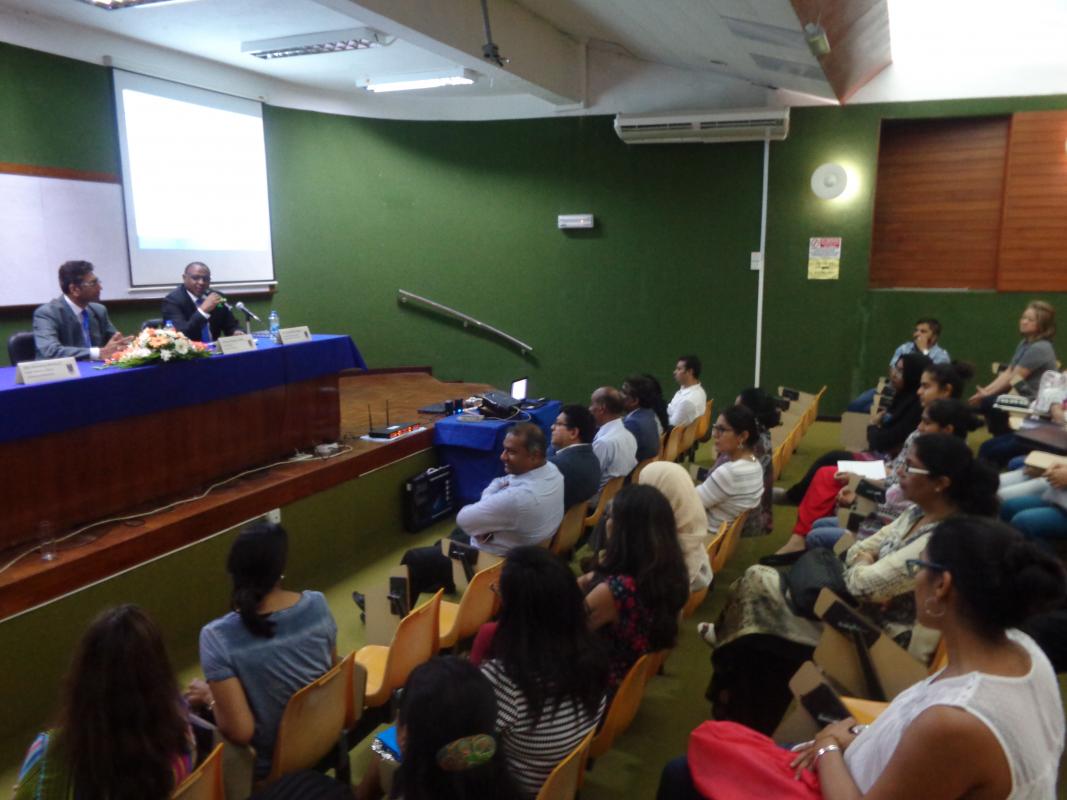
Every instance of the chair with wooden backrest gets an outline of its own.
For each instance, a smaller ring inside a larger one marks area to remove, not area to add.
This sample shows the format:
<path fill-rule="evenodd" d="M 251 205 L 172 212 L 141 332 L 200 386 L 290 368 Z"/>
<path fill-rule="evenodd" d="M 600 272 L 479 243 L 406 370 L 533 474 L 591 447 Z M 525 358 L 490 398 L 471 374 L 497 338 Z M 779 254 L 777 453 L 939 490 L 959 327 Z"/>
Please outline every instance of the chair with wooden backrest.
<path fill-rule="evenodd" d="M 883 702 L 853 697 L 841 696 L 841 701 L 852 716 L 861 724 L 869 724 L 888 707 L 888 702 Z M 948 666 L 948 654 L 943 637 L 939 642 L 931 659 L 928 672 L 931 676 Z"/>
<path fill-rule="evenodd" d="M 438 590 L 432 598 L 409 613 L 400 623 L 389 647 L 378 645 L 366 645 L 356 652 L 355 661 L 365 669 L 367 674 L 366 693 L 364 704 L 365 708 L 377 708 L 388 703 L 394 691 L 404 685 L 413 669 L 433 657 L 438 652 L 438 621 L 442 590 Z"/>
<path fill-rule="evenodd" d="M 572 505 L 565 513 L 562 521 L 549 546 L 550 551 L 555 555 L 562 556 L 569 553 L 576 545 L 582 533 L 589 504 L 585 501 Z"/>
<path fill-rule="evenodd" d="M 352 674 L 354 654 L 350 653 L 325 674 L 298 691 L 290 698 L 279 724 L 270 771 L 266 781 L 271 782 L 288 773 L 313 768 L 333 750 L 337 752 L 349 715 L 349 708 L 352 702 Z M 338 770 L 347 765 L 347 748 L 342 746 L 338 752 Z"/>
<path fill-rule="evenodd" d="M 439 613 L 439 645 L 442 649 L 454 647 L 457 643 L 475 635 L 482 624 L 490 621 L 497 611 L 499 599 L 494 587 L 499 578 L 504 562 L 500 561 L 476 573 L 458 603 L 441 601 Z"/>
<path fill-rule="evenodd" d="M 649 677 L 649 671 L 653 661 L 653 654 L 644 654 L 631 667 L 620 683 L 605 714 L 603 724 L 593 739 L 589 752 L 590 759 L 598 758 L 608 751 L 616 738 L 626 730 L 632 722 L 640 705 Z"/>
<path fill-rule="evenodd" d="M 653 463 L 660 460 L 658 455 L 644 460 L 637 464 L 628 477 L 628 482 L 632 484 L 637 484 L 639 481 L 639 477 L 644 468 Z"/>
<path fill-rule="evenodd" d="M 682 452 L 681 447 L 682 439 L 685 434 L 685 428 L 688 426 L 675 426 L 669 433 L 666 445 L 664 446 L 663 453 L 661 460 L 672 462 L 676 461 Z"/>
<path fill-rule="evenodd" d="M 574 800 L 580 787 L 588 757 L 590 745 L 596 730 L 592 730 L 566 758 L 555 767 L 548 777 L 537 795 L 535 800 Z"/>
<path fill-rule="evenodd" d="M 711 537 L 706 546 L 706 552 L 711 566 L 715 563 L 717 554 L 731 523 L 723 522 L 715 534 Z M 710 585 L 701 589 L 691 592 L 688 600 L 682 611 L 683 620 L 689 618 L 704 601 L 710 591 Z"/>
<path fill-rule="evenodd" d="M 773 479 L 777 481 L 784 467 L 783 463 L 784 451 L 784 441 L 783 443 L 775 446 L 772 452 L 772 469 Z"/>
<path fill-rule="evenodd" d="M 601 491 L 597 506 L 595 510 L 585 518 L 583 527 L 588 528 L 594 527 L 598 524 L 606 509 L 608 504 L 614 496 L 624 486 L 625 476 L 620 476 L 611 479 L 606 483 Z"/>
<path fill-rule="evenodd" d="M 225 745 L 219 742 L 208 756 L 172 793 L 171 800 L 225 800 L 222 766 L 222 753 Z"/>
<path fill-rule="evenodd" d="M 706 401 L 704 412 L 697 420 L 696 441 L 701 442 L 705 442 L 710 440 L 711 423 L 713 404 L 714 400 L 710 399 Z"/>
<path fill-rule="evenodd" d="M 692 460 L 692 456 L 691 451 L 695 445 L 697 429 L 699 422 L 699 418 L 685 426 L 681 438 L 679 445 L 679 456 L 688 457 Z"/>
<path fill-rule="evenodd" d="M 741 534 L 750 511 L 745 511 L 729 523 L 729 526 L 715 555 L 715 560 L 712 564 L 713 575 L 723 568 L 733 555 L 738 545 Z"/>

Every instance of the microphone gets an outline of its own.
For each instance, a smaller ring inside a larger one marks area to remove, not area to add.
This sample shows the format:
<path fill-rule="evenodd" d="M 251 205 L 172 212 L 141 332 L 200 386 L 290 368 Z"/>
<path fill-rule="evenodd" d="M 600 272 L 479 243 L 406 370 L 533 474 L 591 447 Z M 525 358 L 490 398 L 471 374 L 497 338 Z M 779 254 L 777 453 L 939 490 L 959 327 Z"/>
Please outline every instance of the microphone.
<path fill-rule="evenodd" d="M 245 306 L 245 305 L 242 301 L 238 301 L 234 306 L 236 309 L 241 311 L 253 320 L 259 322 L 262 320 L 259 317 Z"/>

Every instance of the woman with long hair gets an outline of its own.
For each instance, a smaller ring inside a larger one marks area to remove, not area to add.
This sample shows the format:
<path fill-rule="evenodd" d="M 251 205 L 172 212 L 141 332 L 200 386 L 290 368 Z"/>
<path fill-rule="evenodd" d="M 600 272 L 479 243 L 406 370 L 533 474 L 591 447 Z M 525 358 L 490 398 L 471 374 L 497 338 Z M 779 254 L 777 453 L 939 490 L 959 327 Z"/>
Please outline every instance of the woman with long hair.
<path fill-rule="evenodd" d="M 946 668 L 899 694 L 872 724 L 856 732 L 853 718 L 830 724 L 794 756 L 782 751 L 770 740 L 751 737 L 745 762 L 771 779 L 785 782 L 813 800 L 920 797 L 925 800 L 1053 798 L 1064 741 L 1064 715 L 1056 677 L 1045 655 L 1031 638 L 1017 629 L 1032 615 L 1062 603 L 1066 591 L 1063 565 L 999 522 L 961 515 L 947 518 L 936 527 L 920 555 L 906 562 L 915 582 L 913 602 L 922 625 L 939 631 L 948 655 Z M 718 723 L 704 723 L 690 742 L 688 762 L 671 762 L 658 796 L 675 800 L 727 796 L 716 766 L 730 756 L 718 747 L 724 729 Z M 756 776 L 741 769 L 733 773 L 738 787 L 751 786 Z"/>
<path fill-rule="evenodd" d="M 591 629 L 600 631 L 608 646 L 609 660 L 609 688 L 614 691 L 631 666 L 643 654 L 673 647 L 677 639 L 679 613 L 689 598 L 689 578 L 677 537 L 673 512 L 667 499 L 652 486 L 632 485 L 624 488 L 613 499 L 606 520 L 607 544 L 595 559 L 592 570 L 578 578 L 579 585 L 585 594 Z"/>
<path fill-rule="evenodd" d="M 32 745 L 22 766 L 14 795 L 15 800 L 73 800 L 77 798 L 117 800 L 165 800 L 191 769 L 195 747 L 175 677 L 158 627 L 139 607 L 125 604 L 101 613 L 87 630 L 77 648 L 64 685 L 62 704 L 56 729 L 40 734 Z"/>
<path fill-rule="evenodd" d="M 989 433 L 995 437 L 1010 432 L 1007 413 L 994 408 L 996 398 L 1014 388 L 1024 397 L 1032 398 L 1036 396 L 1044 371 L 1057 369 L 1057 361 L 1052 342 L 1056 331 L 1054 308 L 1047 302 L 1036 300 L 1027 305 L 1019 320 L 1018 329 L 1022 337 L 1007 367 L 990 383 L 977 389 L 968 402 L 978 407 L 986 416 Z"/>
<path fill-rule="evenodd" d="M 323 595 L 316 591 L 292 592 L 282 587 L 288 547 L 288 536 L 280 525 L 258 520 L 245 527 L 234 539 L 226 565 L 232 580 L 232 611 L 205 626 L 200 633 L 200 661 L 207 683 L 195 680 L 187 695 L 192 703 L 205 705 L 213 712 L 220 731 L 230 741 L 239 745 L 252 744 L 256 751 L 255 775 L 260 779 L 269 772 L 277 729 L 288 701 L 294 693 L 329 670 L 336 659 L 337 628 Z"/>
<path fill-rule="evenodd" d="M 584 598 L 567 566 L 543 547 L 525 546 L 510 550 L 499 578 L 501 610 L 489 650 L 480 667 L 493 686 L 497 704 L 496 726 L 510 770 L 525 796 L 534 797 L 552 769 L 576 747 L 597 722 L 604 710 L 608 673 L 607 657 L 599 638 L 588 628 Z"/>
<path fill-rule="evenodd" d="M 915 505 L 874 535 L 852 545 L 844 555 L 843 587 L 866 617 L 920 660 L 929 660 L 937 639 L 914 633 L 916 616 L 913 598 L 914 581 L 905 562 L 918 556 L 938 522 L 958 514 L 994 515 L 997 508 L 996 492 L 997 475 L 991 467 L 975 459 L 965 442 L 953 435 L 931 434 L 916 438 L 900 481 L 903 495 Z M 749 721 L 759 718 L 751 727 L 763 730 L 776 723 L 789 700 L 788 679 L 811 654 L 821 635 L 822 623 L 795 613 L 782 587 L 781 575 L 771 567 L 755 564 L 743 572 L 717 625 L 702 622 L 698 630 L 714 649 L 712 683 L 708 694 L 721 718 Z"/>
<path fill-rule="evenodd" d="M 407 800 L 479 800 L 486 798 L 517 800 L 521 794 L 507 770 L 496 732 L 497 706 L 491 684 L 481 672 L 466 660 L 449 656 L 434 658 L 415 668 L 409 677 L 400 701 L 397 720 L 397 740 L 402 754 L 392 795 Z"/>

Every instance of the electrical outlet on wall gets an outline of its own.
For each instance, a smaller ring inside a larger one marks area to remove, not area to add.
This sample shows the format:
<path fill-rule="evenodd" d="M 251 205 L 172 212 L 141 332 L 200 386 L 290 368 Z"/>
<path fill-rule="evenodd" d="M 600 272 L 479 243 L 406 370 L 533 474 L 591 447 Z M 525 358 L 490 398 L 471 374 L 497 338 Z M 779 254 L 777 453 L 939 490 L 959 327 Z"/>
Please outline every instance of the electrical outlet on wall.
<path fill-rule="evenodd" d="M 281 508 L 276 508 L 267 512 L 264 516 L 267 521 L 273 524 L 281 524 Z"/>

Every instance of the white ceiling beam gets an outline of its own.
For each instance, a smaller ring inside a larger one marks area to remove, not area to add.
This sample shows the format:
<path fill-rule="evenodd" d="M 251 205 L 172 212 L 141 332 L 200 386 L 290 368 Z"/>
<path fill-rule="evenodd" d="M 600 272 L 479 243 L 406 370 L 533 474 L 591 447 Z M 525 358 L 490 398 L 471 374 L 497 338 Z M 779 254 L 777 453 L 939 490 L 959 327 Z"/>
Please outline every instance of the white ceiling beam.
<path fill-rule="evenodd" d="M 499 84 L 514 85 L 516 92 L 526 92 L 555 105 L 568 106 L 585 102 L 585 46 L 510 0 L 488 0 L 489 16 L 493 40 L 498 46 L 500 55 L 508 60 L 503 69 L 484 59 L 482 53 L 485 38 L 480 0 L 314 0 L 319 4 L 345 14 L 365 24 L 486 75 Z"/>

